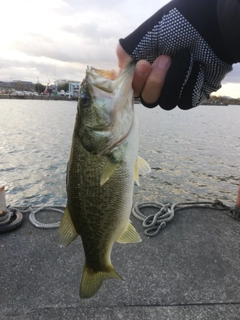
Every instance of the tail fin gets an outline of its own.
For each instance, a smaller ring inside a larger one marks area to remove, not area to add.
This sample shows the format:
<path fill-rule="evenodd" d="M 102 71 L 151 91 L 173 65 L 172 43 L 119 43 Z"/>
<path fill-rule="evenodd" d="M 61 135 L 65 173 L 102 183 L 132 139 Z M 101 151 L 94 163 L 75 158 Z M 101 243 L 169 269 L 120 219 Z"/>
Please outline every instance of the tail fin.
<path fill-rule="evenodd" d="M 89 268 L 87 266 L 85 262 L 80 288 L 80 298 L 86 299 L 90 298 L 95 295 L 96 292 L 98 291 L 102 284 L 103 280 L 110 279 L 114 279 L 123 280 L 121 276 L 116 272 L 112 265 L 108 266 L 108 270 L 104 271 L 95 272 Z"/>

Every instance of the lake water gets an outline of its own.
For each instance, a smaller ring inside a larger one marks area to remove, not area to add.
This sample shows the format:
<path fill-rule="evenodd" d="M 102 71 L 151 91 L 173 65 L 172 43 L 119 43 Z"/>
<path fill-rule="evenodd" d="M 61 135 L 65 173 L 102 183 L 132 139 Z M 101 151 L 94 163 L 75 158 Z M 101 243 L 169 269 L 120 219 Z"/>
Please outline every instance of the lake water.
<path fill-rule="evenodd" d="M 139 120 L 140 142 L 140 155 L 147 160 L 153 170 L 150 174 L 140 177 L 140 187 L 135 187 L 134 201 L 143 201 L 147 200 L 163 202 L 172 202 L 212 200 L 217 198 L 228 205 L 232 205 L 236 202 L 237 187 L 240 182 L 240 106 L 202 106 L 189 111 L 182 111 L 177 108 L 169 112 L 157 108 L 149 110 L 140 105 L 136 105 L 136 112 Z M 71 139 L 75 118 L 77 101 L 69 101 L 0 100 L 0 179 L 7 182 L 6 200 L 9 205 L 65 205 L 66 201 L 65 180 L 67 163 L 71 145 Z"/>

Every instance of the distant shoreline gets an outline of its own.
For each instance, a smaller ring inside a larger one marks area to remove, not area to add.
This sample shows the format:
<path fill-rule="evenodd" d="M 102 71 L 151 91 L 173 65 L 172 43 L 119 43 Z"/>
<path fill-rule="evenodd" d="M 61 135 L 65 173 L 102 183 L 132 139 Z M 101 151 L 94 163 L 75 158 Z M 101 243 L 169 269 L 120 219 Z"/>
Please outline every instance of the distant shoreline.
<path fill-rule="evenodd" d="M 50 95 L 52 96 L 46 95 L 38 95 L 40 96 L 31 95 L 15 96 L 7 94 L 0 94 L 0 99 L 7 99 L 12 100 L 10 99 L 25 100 L 52 100 L 69 101 L 76 101 L 79 99 L 76 97 L 70 98 L 67 96 L 58 96 Z"/>
<path fill-rule="evenodd" d="M 5 94 L 0 94 L 0 100 L 3 99 L 12 100 L 10 99 L 19 100 L 41 100 L 50 101 L 48 100 L 57 101 L 77 101 L 78 99 L 78 97 L 74 97 L 70 98 L 67 96 L 41 95 L 35 96 L 37 95 L 25 95 L 21 96 Z M 206 101 L 201 103 L 200 106 L 221 106 L 236 105 L 240 105 L 240 104 L 239 100 L 236 101 L 232 100 L 228 102 L 221 102 L 216 101 L 214 102 L 210 100 L 208 100 Z M 134 104 L 138 104 L 142 103 L 138 100 L 136 100 L 135 99 Z"/>

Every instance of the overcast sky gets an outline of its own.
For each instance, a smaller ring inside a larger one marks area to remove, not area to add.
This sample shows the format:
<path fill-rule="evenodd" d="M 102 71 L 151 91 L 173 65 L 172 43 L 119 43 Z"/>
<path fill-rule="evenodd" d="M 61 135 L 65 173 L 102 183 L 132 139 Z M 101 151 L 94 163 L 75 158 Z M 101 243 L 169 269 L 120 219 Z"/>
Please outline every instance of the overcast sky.
<path fill-rule="evenodd" d="M 97 68 L 117 69 L 117 62 L 115 50 L 119 38 L 125 37 L 160 8 L 168 2 L 168 0 L 96 0 L 43 0 L 39 1 L 27 0 L 8 0 L 1 2 L 0 35 L 0 81 L 22 80 L 35 82 L 39 79 L 40 83 L 54 82 L 55 79 L 82 80 L 85 72 L 86 65 L 91 65 Z M 223 89 L 218 93 L 239 97 L 240 81 L 240 65 L 236 64 L 233 70 L 225 79 Z"/>

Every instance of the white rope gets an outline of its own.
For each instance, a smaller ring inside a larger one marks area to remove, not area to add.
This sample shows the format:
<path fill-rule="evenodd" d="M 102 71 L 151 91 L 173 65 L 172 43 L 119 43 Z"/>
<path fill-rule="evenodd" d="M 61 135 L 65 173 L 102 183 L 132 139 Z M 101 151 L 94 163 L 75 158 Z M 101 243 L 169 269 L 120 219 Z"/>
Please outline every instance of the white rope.
<path fill-rule="evenodd" d="M 0 219 L 0 225 L 2 225 L 6 224 L 10 221 L 12 216 L 13 216 L 13 212 L 8 210 L 7 211 L 7 212 L 5 216 Z"/>
<path fill-rule="evenodd" d="M 176 212 L 184 209 L 197 208 L 209 208 L 222 211 L 226 211 L 226 213 L 236 219 L 238 217 L 233 215 L 236 213 L 229 207 L 225 205 L 219 200 L 215 200 L 214 202 L 192 202 L 169 204 L 171 203 L 164 204 L 156 202 L 144 202 L 140 203 L 136 202 L 132 208 L 132 213 L 137 219 L 141 221 L 144 229 L 144 234 L 149 237 L 153 237 L 157 235 L 167 224 L 169 222 L 173 219 Z M 155 208 L 159 210 L 155 213 L 147 216 L 143 214 L 140 210 L 144 208 Z"/>
<path fill-rule="evenodd" d="M 58 228 L 60 225 L 60 221 L 59 221 L 55 223 L 48 223 L 48 224 L 37 221 L 36 217 L 36 213 L 42 212 L 45 211 L 53 211 L 58 212 L 62 214 L 64 213 L 64 210 L 58 209 L 53 207 L 49 207 L 45 206 L 46 207 L 42 207 L 34 211 L 31 206 L 28 208 L 32 211 L 31 212 L 29 216 L 29 219 L 30 221 L 35 227 L 40 228 L 46 229 L 53 228 Z"/>
<path fill-rule="evenodd" d="M 58 212 L 62 214 L 64 213 L 64 211 L 65 207 L 61 206 L 58 206 L 57 208 L 49 206 L 43 206 L 34 210 L 31 205 L 25 209 L 21 209 L 21 207 L 9 207 L 10 210 L 14 210 L 15 209 L 21 212 L 22 213 L 29 213 L 29 220 L 34 227 L 45 229 L 54 228 L 58 228 L 60 225 L 60 221 L 53 223 L 45 223 L 39 222 L 36 218 L 36 214 L 42 212 L 47 211 L 51 211 Z"/>
<path fill-rule="evenodd" d="M 164 204 L 156 202 L 144 202 L 140 203 L 136 202 L 132 208 L 132 213 L 137 219 L 141 221 L 144 229 L 145 229 L 144 233 L 150 237 L 156 236 L 174 217 L 175 213 L 180 210 L 194 208 L 209 208 L 221 211 L 223 211 L 230 216 L 235 219 L 240 220 L 239 207 L 237 212 L 236 207 L 232 208 L 225 205 L 219 200 L 215 200 L 214 202 L 192 202 L 169 204 L 171 203 Z M 7 223 L 11 218 L 14 210 L 18 210 L 22 213 L 29 213 L 29 219 L 32 225 L 38 228 L 48 229 L 51 228 L 58 228 L 60 225 L 60 221 L 53 223 L 45 223 L 39 222 L 36 218 L 36 214 L 46 211 L 52 211 L 62 213 L 63 215 L 65 207 L 61 206 L 54 207 L 50 206 L 43 206 L 38 208 L 34 210 L 32 206 L 30 206 L 23 210 L 22 207 L 8 207 L 9 216 L 7 218 Z M 155 213 L 147 216 L 140 211 L 144 208 L 154 208 L 159 210 Z M 6 219 L 5 217 L 4 222 L 0 222 L 0 224 L 6 223 Z"/>
<path fill-rule="evenodd" d="M 142 221 L 142 225 L 145 230 L 144 232 L 147 236 L 152 237 L 157 235 L 161 229 L 163 229 L 167 224 L 169 222 L 174 218 L 174 208 L 177 204 L 170 205 L 172 204 L 164 204 L 156 202 L 146 202 L 140 203 L 136 202 L 133 207 L 132 209 L 132 213 L 138 220 Z M 144 209 L 142 208 L 156 208 L 159 210 L 157 213 L 146 216 L 145 215 L 141 213 L 140 209 Z"/>

